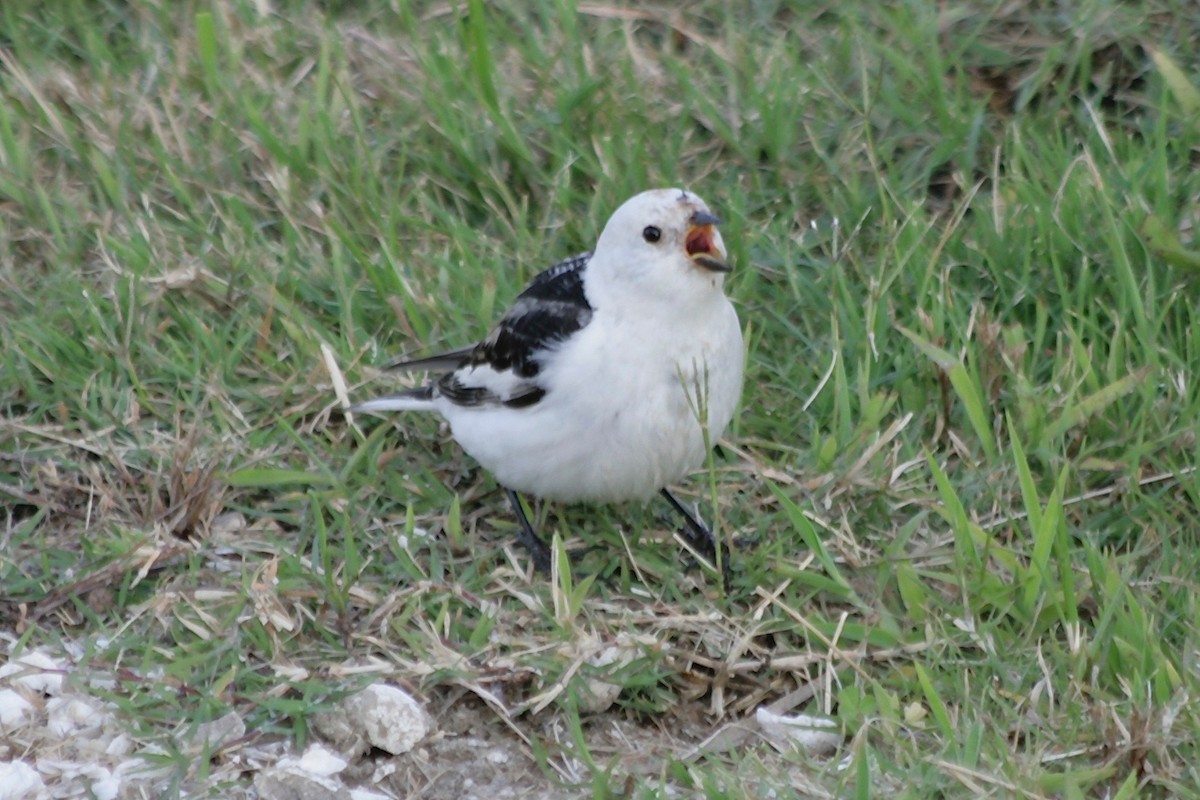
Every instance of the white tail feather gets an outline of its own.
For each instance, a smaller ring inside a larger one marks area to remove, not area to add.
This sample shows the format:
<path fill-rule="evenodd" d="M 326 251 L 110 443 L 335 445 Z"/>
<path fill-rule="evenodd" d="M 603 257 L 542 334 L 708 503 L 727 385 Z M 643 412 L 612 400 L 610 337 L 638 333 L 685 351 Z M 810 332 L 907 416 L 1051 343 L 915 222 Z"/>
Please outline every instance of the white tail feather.
<path fill-rule="evenodd" d="M 353 413 L 370 413 L 404 411 L 436 411 L 433 399 L 427 398 L 422 398 L 404 394 L 397 394 L 378 398 L 354 405 L 349 409 Z"/>

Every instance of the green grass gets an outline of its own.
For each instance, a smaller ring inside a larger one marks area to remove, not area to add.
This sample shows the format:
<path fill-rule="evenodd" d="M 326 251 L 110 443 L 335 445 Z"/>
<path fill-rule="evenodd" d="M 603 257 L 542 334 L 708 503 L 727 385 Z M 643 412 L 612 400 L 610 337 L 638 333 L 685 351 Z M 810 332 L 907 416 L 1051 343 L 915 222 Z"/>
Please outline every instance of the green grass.
<path fill-rule="evenodd" d="M 116 676 L 106 692 L 140 742 L 162 745 L 178 792 L 214 791 L 173 743 L 185 728 L 236 709 L 260 735 L 308 740 L 307 717 L 359 683 L 342 666 L 372 658 L 427 699 L 498 690 L 551 782 L 566 762 L 581 764 L 580 793 L 764 795 L 771 785 L 820 796 L 1175 797 L 1197 792 L 1200 536 L 1200 275 L 1194 230 L 1200 221 L 1200 20 L 1191 1 L 753 3 L 736 13 L 709 1 L 659 13 L 547 0 L 511 12 L 502 4 L 311 3 L 264 16 L 255 3 L 67 2 L 0 7 L 0 627 L 27 648 L 78 643 L 88 674 Z M 749 352 L 744 402 L 724 452 L 684 493 L 740 541 L 727 596 L 708 573 L 687 569 L 658 506 L 534 508 L 568 549 L 597 542 L 572 580 L 527 579 L 505 499 L 432 418 L 344 423 L 332 374 L 343 373 L 356 400 L 393 386 L 386 361 L 473 341 L 540 267 L 590 246 L 610 211 L 637 190 L 687 184 L 722 215 Z M 837 757 L 781 756 L 759 744 L 683 760 L 709 729 L 807 685 L 809 713 L 832 712 L 847 735 Z M 628 773 L 596 737 L 613 720 L 665 730 L 652 769 Z M 587 714 L 588 681 L 599 676 L 624 687 L 612 710 Z M 623 656 L 604 667 L 587 658 L 617 643 Z"/>

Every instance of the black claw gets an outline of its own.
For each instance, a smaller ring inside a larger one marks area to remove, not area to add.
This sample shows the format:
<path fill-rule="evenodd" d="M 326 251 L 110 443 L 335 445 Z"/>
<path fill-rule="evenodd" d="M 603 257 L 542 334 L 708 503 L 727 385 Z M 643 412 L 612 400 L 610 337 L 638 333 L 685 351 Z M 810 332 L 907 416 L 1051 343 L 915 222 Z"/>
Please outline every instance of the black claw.
<path fill-rule="evenodd" d="M 505 487 L 504 490 L 517 516 L 520 529 L 517 536 L 518 543 L 527 549 L 536 571 L 546 574 L 551 573 L 551 552 L 549 546 L 537 535 L 529 521 L 519 497 L 516 492 Z"/>
<path fill-rule="evenodd" d="M 717 541 L 711 531 L 689 511 L 681 503 L 667 488 L 663 488 L 660 493 L 668 502 L 684 519 L 684 524 L 679 531 L 688 544 L 715 565 L 720 563 L 722 587 L 727 587 L 730 573 L 730 563 L 729 554 Z"/>

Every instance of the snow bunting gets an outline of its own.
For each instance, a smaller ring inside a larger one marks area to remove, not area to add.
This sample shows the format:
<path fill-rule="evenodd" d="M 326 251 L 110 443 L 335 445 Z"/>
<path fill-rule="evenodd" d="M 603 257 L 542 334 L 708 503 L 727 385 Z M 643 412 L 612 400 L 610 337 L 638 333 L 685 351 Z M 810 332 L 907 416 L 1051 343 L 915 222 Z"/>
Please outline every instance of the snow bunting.
<path fill-rule="evenodd" d="M 707 444 L 714 444 L 731 421 L 741 393 L 744 353 L 739 321 L 723 287 L 730 268 L 716 217 L 699 196 L 676 188 L 645 191 L 619 206 L 604 228 L 593 251 L 565 259 L 536 276 L 487 338 L 476 345 L 437 356 L 396 363 L 394 368 L 442 373 L 434 382 L 354 406 L 352 412 L 436 411 L 448 421 L 454 439 L 497 479 L 508 495 L 520 522 L 520 537 L 538 569 L 549 570 L 550 549 L 533 531 L 516 491 L 551 500 L 604 502 L 646 498 L 659 491 L 685 519 L 684 536 L 706 556 L 715 556 L 717 546 L 711 534 L 666 488 L 704 463 Z"/>

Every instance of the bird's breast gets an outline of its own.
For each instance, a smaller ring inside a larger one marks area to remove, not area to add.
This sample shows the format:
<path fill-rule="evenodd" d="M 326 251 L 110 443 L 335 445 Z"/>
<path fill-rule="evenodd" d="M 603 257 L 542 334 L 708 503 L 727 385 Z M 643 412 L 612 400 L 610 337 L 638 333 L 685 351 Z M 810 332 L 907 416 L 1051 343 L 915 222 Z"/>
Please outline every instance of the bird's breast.
<path fill-rule="evenodd" d="M 706 441 L 713 444 L 729 423 L 740 394 L 742 370 L 741 334 L 731 306 L 726 313 L 706 325 L 682 330 L 596 313 L 590 324 L 545 357 L 537 381 L 546 394 L 528 408 L 496 409 L 483 416 L 464 409 L 449 417 L 456 440 L 504 485 L 543 498 L 570 501 L 615 501 L 648 497 L 703 464 Z"/>

